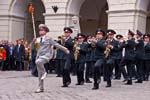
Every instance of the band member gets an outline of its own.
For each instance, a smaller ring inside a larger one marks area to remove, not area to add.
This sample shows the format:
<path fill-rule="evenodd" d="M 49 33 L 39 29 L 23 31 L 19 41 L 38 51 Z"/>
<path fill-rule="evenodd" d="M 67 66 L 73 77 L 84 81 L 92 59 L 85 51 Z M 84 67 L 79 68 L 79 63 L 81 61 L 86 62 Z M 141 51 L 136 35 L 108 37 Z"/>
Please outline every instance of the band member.
<path fill-rule="evenodd" d="M 68 84 L 69 86 L 71 82 L 70 73 L 70 69 L 71 61 L 73 58 L 73 44 L 74 46 L 73 39 L 71 37 L 71 33 L 73 32 L 71 28 L 67 27 L 65 27 L 64 29 L 65 37 L 64 38 L 65 42 L 64 40 L 64 45 L 68 50 L 69 48 L 70 54 L 69 55 L 63 54 L 64 58 L 63 56 L 65 64 L 62 65 L 64 65 L 62 74 L 63 76 L 63 86 L 61 87 L 68 87 Z"/>
<path fill-rule="evenodd" d="M 115 60 L 115 79 L 120 79 L 121 77 L 121 73 L 120 66 L 119 65 L 123 55 L 122 56 L 123 49 L 123 45 L 122 47 L 123 43 L 122 40 L 123 42 L 123 36 L 121 34 L 117 34 L 119 35 L 116 35 L 116 38 L 118 42 L 118 47 L 117 58 Z"/>
<path fill-rule="evenodd" d="M 135 44 L 134 33 L 130 30 L 128 30 L 128 39 L 126 42 L 125 40 L 123 46 L 125 49 L 125 55 L 121 61 L 119 67 L 120 65 L 121 71 L 122 72 L 125 79 L 126 80 L 127 80 L 126 86 L 127 85 L 132 85 L 132 80 L 133 74 L 132 73 L 134 69 L 134 65 L 135 55 L 135 50 L 134 52 Z M 127 73 L 125 70 L 125 64 L 127 68 Z"/>
<path fill-rule="evenodd" d="M 96 46 L 94 42 L 92 42 L 92 40 L 96 40 L 96 38 L 97 37 L 93 36 L 91 38 L 90 50 L 91 48 L 91 53 L 90 57 L 92 69 L 92 78 L 94 73 L 93 68 L 95 64 L 96 60 L 95 56 L 97 54 L 95 53 L 96 51 Z"/>
<path fill-rule="evenodd" d="M 142 38 L 143 34 L 143 33 L 138 30 L 137 30 L 136 34 L 136 38 L 135 43 L 136 43 L 135 50 L 135 58 L 136 62 L 137 76 L 137 81 L 134 83 L 142 83 L 143 79 L 143 67 L 144 53 L 144 42 Z"/>
<path fill-rule="evenodd" d="M 144 80 L 147 81 L 148 81 L 150 72 L 150 35 L 146 34 L 143 36 L 144 40 L 144 71 L 143 69 L 144 73 L 143 71 L 144 75 L 142 76 L 144 76 Z"/>
<path fill-rule="evenodd" d="M 93 71 L 94 76 L 93 74 L 94 81 L 94 85 L 92 89 L 94 90 L 99 88 L 99 84 L 101 80 L 101 73 L 103 70 L 102 65 L 103 67 L 103 62 L 105 47 L 106 49 L 105 40 L 102 38 L 105 36 L 105 32 L 103 30 L 99 29 L 97 29 L 96 34 L 96 39 L 95 40 L 91 40 L 93 44 L 94 42 L 95 44 L 96 48 L 95 51 L 96 56 L 95 54 L 96 63 L 94 65 L 94 69 L 93 67 L 94 73 Z"/>
<path fill-rule="evenodd" d="M 78 42 L 77 40 L 78 44 L 77 42 L 75 48 L 74 46 L 75 50 L 74 52 L 76 53 L 74 53 L 77 69 L 77 84 L 75 85 L 83 85 L 84 83 L 84 75 L 85 61 L 87 46 L 85 42 L 84 43 L 85 35 L 81 34 L 78 34 L 77 39 L 78 37 Z"/>
<path fill-rule="evenodd" d="M 56 66 L 56 72 L 57 76 L 55 77 L 61 77 L 62 76 L 62 72 L 63 66 L 61 62 L 63 61 L 62 58 L 63 58 L 62 53 L 64 52 L 60 51 L 62 50 L 56 49 L 57 53 L 56 54 L 56 60 L 55 58 Z M 57 42 L 62 45 L 65 45 L 61 42 L 63 42 L 63 36 L 59 36 Z"/>
<path fill-rule="evenodd" d="M 92 83 L 92 81 L 90 81 L 90 77 L 92 76 L 92 63 L 91 54 L 93 50 L 91 46 L 91 40 L 92 36 L 88 35 L 90 36 L 87 36 L 87 42 L 86 40 L 87 44 L 87 48 L 86 59 L 86 65 L 85 78 L 85 82 L 88 83 Z"/>
<path fill-rule="evenodd" d="M 105 53 L 105 57 L 104 72 L 104 79 L 106 79 L 107 83 L 106 87 L 111 87 L 111 81 L 112 71 L 114 66 L 114 62 L 117 56 L 118 48 L 118 43 L 114 38 L 114 34 L 115 34 L 117 33 L 113 30 L 111 29 L 107 31 L 107 35 L 106 44 L 106 46 L 107 44 L 106 49 L 104 53 Z"/>
<path fill-rule="evenodd" d="M 69 54 L 69 50 L 66 48 L 60 45 L 56 42 L 49 36 L 47 34 L 49 31 L 48 27 L 46 25 L 42 24 L 40 24 L 39 27 L 39 33 L 40 37 L 36 38 L 33 39 L 33 40 L 36 45 L 38 45 L 37 48 L 38 49 L 36 59 L 36 63 L 38 72 L 39 82 L 39 88 L 34 92 L 37 93 L 44 92 L 44 84 L 43 82 L 46 77 L 47 74 L 45 70 L 44 65 L 45 63 L 49 62 L 50 59 L 52 59 L 53 53 L 52 55 L 53 46 L 60 49 L 61 50 L 67 53 L 68 54 Z"/>

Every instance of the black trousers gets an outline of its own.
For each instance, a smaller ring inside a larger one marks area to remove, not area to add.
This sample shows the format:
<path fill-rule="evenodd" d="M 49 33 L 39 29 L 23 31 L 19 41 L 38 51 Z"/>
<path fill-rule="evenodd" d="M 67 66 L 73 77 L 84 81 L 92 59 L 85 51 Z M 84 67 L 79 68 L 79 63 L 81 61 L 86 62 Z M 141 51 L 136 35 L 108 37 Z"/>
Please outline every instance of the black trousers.
<path fill-rule="evenodd" d="M 103 64 L 103 59 L 98 59 L 95 64 L 93 68 L 94 72 L 93 75 L 94 73 L 93 77 L 94 81 L 94 86 L 96 86 L 96 88 L 99 84 L 101 80 L 101 73 L 103 70 L 102 68 Z"/>
<path fill-rule="evenodd" d="M 108 59 L 107 59 L 103 62 L 105 63 L 104 66 L 104 79 L 106 79 L 107 83 L 107 85 L 111 86 L 111 79 L 114 65 L 114 59 L 110 58 Z"/>
<path fill-rule="evenodd" d="M 116 59 L 115 62 L 115 79 L 120 79 L 121 77 L 121 69 L 119 65 L 121 61 L 121 59 Z"/>
<path fill-rule="evenodd" d="M 91 61 L 87 61 L 86 64 L 85 79 L 87 81 L 89 81 L 89 79 L 92 74 L 92 62 Z"/>
<path fill-rule="evenodd" d="M 71 59 L 67 58 L 69 59 L 67 59 L 62 62 L 64 62 L 63 66 L 64 64 L 63 68 L 62 77 L 63 75 L 62 79 L 63 77 L 63 84 L 66 85 L 67 85 L 68 81 L 70 83 L 71 82 L 70 71 Z"/>
<path fill-rule="evenodd" d="M 134 67 L 135 65 L 134 66 L 134 61 L 132 60 L 122 59 L 121 63 L 120 64 L 122 74 L 123 72 L 123 77 L 128 80 L 132 80 Z M 123 70 L 125 70 L 125 64 L 127 68 L 127 72 Z M 127 74 L 126 75 L 126 73 L 127 73 Z"/>
<path fill-rule="evenodd" d="M 9 59 L 8 63 L 9 61 L 8 65 L 9 67 L 8 66 L 9 70 L 16 70 L 16 68 L 14 62 L 15 61 L 13 55 L 11 55 L 10 54 Z"/>
<path fill-rule="evenodd" d="M 76 75 L 77 70 L 77 66 L 75 62 L 77 62 L 75 60 L 71 60 L 71 70 L 70 70 L 72 74 L 72 75 Z"/>
<path fill-rule="evenodd" d="M 144 60 L 143 75 L 144 80 L 148 80 L 149 79 L 150 69 L 150 60 Z"/>
<path fill-rule="evenodd" d="M 23 65 L 22 61 L 16 61 L 16 66 L 18 71 L 22 71 L 24 68 L 23 69 Z"/>
<path fill-rule="evenodd" d="M 80 85 L 81 82 L 84 82 L 84 73 L 85 63 L 83 62 L 79 63 L 77 63 L 77 81 Z"/>
<path fill-rule="evenodd" d="M 136 60 L 136 64 L 137 74 L 137 80 L 139 81 L 143 81 L 143 67 L 144 63 L 143 60 Z"/>
<path fill-rule="evenodd" d="M 56 59 L 55 62 L 56 66 L 56 70 L 55 68 L 57 76 L 62 76 L 62 72 L 63 68 L 62 61 L 61 59 Z"/>

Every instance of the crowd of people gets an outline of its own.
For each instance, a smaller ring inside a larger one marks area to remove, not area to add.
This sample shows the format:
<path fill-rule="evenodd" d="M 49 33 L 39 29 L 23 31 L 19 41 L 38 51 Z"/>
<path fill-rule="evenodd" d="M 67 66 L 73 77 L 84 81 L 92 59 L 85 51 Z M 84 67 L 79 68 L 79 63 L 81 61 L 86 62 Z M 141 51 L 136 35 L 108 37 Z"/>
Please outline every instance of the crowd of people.
<path fill-rule="evenodd" d="M 1 40 L 0 43 L 0 70 L 4 71 L 9 70 L 9 71 L 14 70 L 21 71 L 25 70 L 29 70 L 30 54 L 30 46 L 26 40 L 22 39 L 18 39 L 17 41 L 16 39 L 16 43 L 9 42 L 6 40 Z"/>

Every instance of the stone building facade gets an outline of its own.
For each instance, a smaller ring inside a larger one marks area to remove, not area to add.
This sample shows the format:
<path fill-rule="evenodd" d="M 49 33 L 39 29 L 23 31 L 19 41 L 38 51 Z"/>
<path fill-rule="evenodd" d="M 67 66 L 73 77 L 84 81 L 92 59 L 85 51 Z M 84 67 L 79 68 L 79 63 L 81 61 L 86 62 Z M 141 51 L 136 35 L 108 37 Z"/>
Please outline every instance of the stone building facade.
<path fill-rule="evenodd" d="M 62 35 L 63 33 L 63 28 L 66 26 L 71 26 L 74 31 L 73 36 L 80 32 L 87 34 L 93 34 L 98 27 L 102 28 L 103 29 L 111 29 L 109 28 L 116 30 L 117 33 L 125 35 L 128 29 L 135 31 L 138 29 L 144 33 L 150 33 L 150 0 L 1 0 L 0 5 L 0 40 L 5 39 L 9 40 L 10 41 L 14 41 L 19 38 L 24 38 L 30 41 L 33 37 L 33 30 L 32 25 L 31 16 L 28 12 L 28 7 L 30 2 L 32 2 L 35 8 L 35 18 L 36 32 L 38 32 L 38 30 L 37 26 L 41 23 L 45 23 L 50 29 L 51 33 L 49 34 L 56 38 L 57 38 L 58 35 Z M 54 6 L 59 9 L 55 13 L 54 8 Z"/>

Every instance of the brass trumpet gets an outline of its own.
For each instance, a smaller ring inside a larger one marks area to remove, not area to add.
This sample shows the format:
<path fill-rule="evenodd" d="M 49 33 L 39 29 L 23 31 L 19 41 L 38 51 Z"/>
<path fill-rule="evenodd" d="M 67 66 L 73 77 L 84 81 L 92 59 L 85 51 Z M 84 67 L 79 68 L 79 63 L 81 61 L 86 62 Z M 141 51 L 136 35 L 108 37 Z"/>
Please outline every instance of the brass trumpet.
<path fill-rule="evenodd" d="M 91 44 L 92 49 L 95 49 L 96 47 L 96 41 L 95 43 L 96 39 L 91 39 L 87 42 Z"/>
<path fill-rule="evenodd" d="M 60 39 L 61 45 L 63 45 L 64 47 L 65 43 L 65 36 L 63 34 L 62 36 L 58 36 L 59 41 Z"/>

